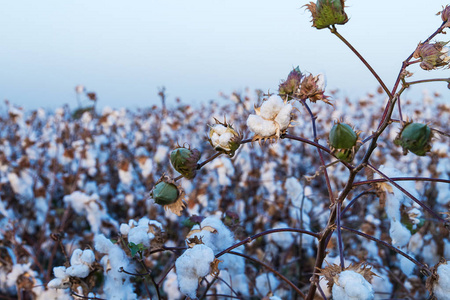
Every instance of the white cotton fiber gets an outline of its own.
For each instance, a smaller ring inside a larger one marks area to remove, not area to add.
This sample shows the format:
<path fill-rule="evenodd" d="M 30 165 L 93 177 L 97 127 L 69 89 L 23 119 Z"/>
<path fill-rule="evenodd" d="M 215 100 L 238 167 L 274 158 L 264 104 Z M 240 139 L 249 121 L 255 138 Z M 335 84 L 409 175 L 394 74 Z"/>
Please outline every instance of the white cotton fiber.
<path fill-rule="evenodd" d="M 446 300 L 450 299 L 450 265 L 447 263 L 440 265 L 437 270 L 438 280 L 433 289 L 434 295 L 437 299 L 438 300 Z"/>
<path fill-rule="evenodd" d="M 207 246 L 199 243 L 192 248 L 188 249 L 177 259 L 175 264 L 179 287 L 181 292 L 191 298 L 195 299 L 198 286 L 199 279 L 209 274 L 210 272 L 210 267 L 215 258 L 213 250 Z"/>
<path fill-rule="evenodd" d="M 370 283 L 360 274 L 350 270 L 340 272 L 337 282 L 336 281 L 332 288 L 332 293 L 333 299 L 346 300 L 369 300 L 374 298 L 374 292 L 372 287 Z"/>
<path fill-rule="evenodd" d="M 273 120 L 284 106 L 284 103 L 280 96 L 274 95 L 273 95 L 263 102 L 260 108 L 260 116 L 264 118 L 265 119 L 269 119 Z"/>
<path fill-rule="evenodd" d="M 275 122 L 270 120 L 266 120 L 261 117 L 260 116 L 251 114 L 248 118 L 247 121 L 247 125 L 251 131 L 263 137 L 269 137 L 274 135 L 277 131 L 277 127 Z"/>

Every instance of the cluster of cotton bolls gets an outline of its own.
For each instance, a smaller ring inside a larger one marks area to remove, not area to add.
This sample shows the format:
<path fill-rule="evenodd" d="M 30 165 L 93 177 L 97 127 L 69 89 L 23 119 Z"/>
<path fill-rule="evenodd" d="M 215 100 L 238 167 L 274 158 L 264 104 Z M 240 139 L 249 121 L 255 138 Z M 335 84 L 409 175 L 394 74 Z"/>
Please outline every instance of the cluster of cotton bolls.
<path fill-rule="evenodd" d="M 329 210 L 329 197 L 316 149 L 308 145 L 283 138 L 283 133 L 314 140 L 310 116 L 297 100 L 286 101 L 273 94 L 263 101 L 261 96 L 248 91 L 230 96 L 233 103 L 211 103 L 197 108 L 180 103 L 164 111 L 156 107 L 134 111 L 106 108 L 101 113 L 86 112 L 76 120 L 67 107 L 48 112 L 42 109 L 29 112 L 7 103 L 0 115 L 0 294 L 41 299 L 72 299 L 71 292 L 84 296 L 108 299 L 144 299 L 158 292 L 169 299 L 193 298 L 209 289 L 210 294 L 289 300 L 293 295 L 288 284 L 259 264 L 246 262 L 244 257 L 263 262 L 301 282 L 308 282 L 313 271 L 317 240 L 314 236 L 286 231 L 266 235 L 216 258 L 217 254 L 251 235 L 273 229 L 294 228 L 315 232 L 326 227 Z M 422 208 L 389 183 L 359 185 L 353 189 L 352 198 L 366 191 L 342 216 L 342 224 L 390 243 L 405 253 L 430 266 L 436 265 L 441 257 L 450 259 L 450 242 L 447 229 L 430 219 Z M 382 300 L 388 290 L 396 297 L 414 296 L 420 298 L 427 294 L 425 282 L 414 264 L 373 241 L 342 231 L 346 263 L 366 261 L 378 276 L 354 288 L 362 295 Z M 179 174 L 169 167 L 169 153 L 179 144 L 187 143 L 201 152 L 201 162 L 217 154 L 205 137 L 212 126 L 219 131 L 213 139 L 225 151 L 230 135 L 225 126 L 210 125 L 225 115 L 229 125 L 246 138 L 258 137 L 278 142 L 239 146 L 233 157 L 222 155 L 200 169 L 193 180 L 180 179 L 179 184 L 184 190 L 186 207 L 180 218 L 151 201 L 147 194 L 163 174 L 176 178 Z M 380 138 L 370 162 L 390 177 L 429 177 L 450 180 L 449 139 L 436 133 L 431 152 L 426 156 L 402 155 L 402 149 L 392 143 L 400 127 L 393 123 Z M 332 106 L 319 102 L 309 105 L 315 117 L 318 141 L 325 147 L 334 120 L 346 120 L 360 130 L 362 139 L 369 136 L 380 120 L 383 97 L 379 94 L 370 94 L 355 102 L 334 97 Z M 449 184 L 420 181 L 397 181 L 399 185 L 436 212 L 446 212 L 450 203 Z M 428 95 L 427 104 L 440 106 L 435 115 L 429 108 L 419 112 L 417 103 L 404 101 L 404 113 L 445 132 L 449 132 L 450 107 Z M 348 170 L 339 163 L 328 167 L 329 183 L 334 191 L 340 191 L 348 178 Z M 351 295 L 349 280 L 358 281 L 359 277 L 349 271 L 341 276 L 330 291 L 323 287 L 325 294 Z M 448 275 L 445 265 L 441 263 L 434 291 L 437 296 L 445 294 Z M 339 257 L 336 239 L 332 237 L 329 247 L 330 257 Z M 150 271 L 154 279 L 159 281 L 158 290 L 141 275 Z M 355 181 L 382 178 L 377 175 L 360 173 Z M 364 151 L 364 145 L 356 155 L 357 161 Z M 327 164 L 334 159 L 323 153 Z M 396 279 L 401 278 L 404 283 L 401 287 Z M 142 255 L 131 256 L 137 249 Z M 344 207 L 350 204 L 350 198 L 345 200 Z"/>

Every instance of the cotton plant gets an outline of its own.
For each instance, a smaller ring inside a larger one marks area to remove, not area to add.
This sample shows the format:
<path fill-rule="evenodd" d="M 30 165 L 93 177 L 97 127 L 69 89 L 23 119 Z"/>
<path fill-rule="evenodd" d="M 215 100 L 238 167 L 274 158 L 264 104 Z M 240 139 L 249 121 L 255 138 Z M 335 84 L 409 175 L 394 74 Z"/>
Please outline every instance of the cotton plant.
<path fill-rule="evenodd" d="M 448 69 L 448 44 L 439 37 L 449 26 L 450 7 L 446 5 L 440 13 L 442 23 L 433 34 L 424 38 L 402 64 L 395 82 L 386 85 L 354 47 L 350 47 L 375 76 L 381 88 L 352 102 L 327 89 L 325 75 L 302 72 L 299 67 L 293 68 L 272 93 L 233 93 L 226 103 L 207 103 L 197 107 L 179 102 L 173 107 L 166 106 L 132 110 L 105 108 L 100 115 L 92 110 L 72 115 L 68 107 L 56 109 L 54 113 L 32 112 L 7 104 L 0 118 L 0 292 L 12 298 L 19 293 L 39 299 L 69 299 L 77 296 L 106 299 L 182 298 L 221 293 L 226 297 L 277 299 L 331 297 L 338 299 L 379 299 L 384 291 L 398 298 L 408 296 L 420 299 L 426 297 L 426 287 L 431 296 L 444 300 L 447 295 L 447 263 L 439 255 L 449 259 L 450 244 L 445 237 L 449 220 L 445 210 L 448 199 L 448 121 L 450 109 L 443 96 L 428 94 L 421 99 L 403 93 L 410 86 L 432 81 L 448 84 L 447 78 L 421 80 L 422 70 Z M 330 33 L 348 45 L 352 45 L 338 31 L 339 25 L 352 26 L 343 0 L 320 0 L 305 6 L 311 13 L 313 27 Z M 408 279 L 395 283 L 391 275 L 403 272 Z M 46 265 L 63 261 L 68 252 L 71 256 L 63 266 Z M 419 66 L 413 75 L 410 65 Z"/>

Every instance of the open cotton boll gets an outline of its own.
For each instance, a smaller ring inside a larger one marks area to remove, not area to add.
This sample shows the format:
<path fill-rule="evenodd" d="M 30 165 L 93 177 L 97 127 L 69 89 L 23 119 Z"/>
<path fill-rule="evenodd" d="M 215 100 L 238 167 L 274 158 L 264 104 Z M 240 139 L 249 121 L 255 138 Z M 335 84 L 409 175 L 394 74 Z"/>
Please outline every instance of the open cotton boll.
<path fill-rule="evenodd" d="M 212 130 L 213 128 L 214 133 L 219 134 L 217 135 L 221 135 L 225 133 L 226 133 L 227 129 L 227 127 L 221 124 L 215 124 L 210 126 L 211 128 Z"/>
<path fill-rule="evenodd" d="M 74 277 L 85 278 L 89 275 L 90 271 L 90 269 L 88 265 L 80 264 L 76 265 L 74 265 L 67 268 L 66 273 L 70 276 Z"/>
<path fill-rule="evenodd" d="M 332 293 L 333 299 L 346 300 L 369 300 L 374 298 L 374 292 L 372 287 L 370 283 L 360 274 L 351 270 L 347 270 L 340 273 L 337 282 L 333 285 L 332 289 Z"/>
<path fill-rule="evenodd" d="M 128 234 L 128 242 L 130 243 L 134 243 L 135 245 L 142 244 L 146 247 L 150 247 L 150 241 L 154 238 L 153 234 L 148 232 L 148 225 L 147 228 L 143 227 L 137 227 L 131 228 Z"/>
<path fill-rule="evenodd" d="M 195 236 L 202 239 L 202 242 L 207 246 L 211 248 L 216 253 L 225 249 L 230 246 L 234 243 L 234 238 L 233 234 L 223 223 L 220 219 L 212 216 L 206 218 L 201 222 L 200 226 L 198 225 L 193 226 L 192 231 L 198 230 L 202 228 L 209 227 L 208 229 L 203 229 L 199 232 L 196 232 L 189 236 L 191 238 Z M 211 232 L 210 228 L 212 228 L 215 232 Z"/>
<path fill-rule="evenodd" d="M 275 122 L 277 122 L 279 124 L 280 130 L 284 130 L 287 129 L 290 123 L 291 118 L 292 106 L 291 104 L 286 104 L 280 111 L 277 116 L 276 115 Z"/>
<path fill-rule="evenodd" d="M 56 278 L 55 278 L 48 282 L 47 286 L 48 288 L 61 289 L 65 289 L 70 287 L 71 283 L 70 284 L 69 274 L 66 273 L 66 267 L 62 266 L 58 266 L 60 267 L 55 267 L 53 268 L 53 272 Z"/>
<path fill-rule="evenodd" d="M 192 248 L 188 249 L 176 260 L 175 264 L 179 287 L 181 292 L 191 298 L 195 299 L 198 286 L 199 279 L 209 274 L 211 265 L 215 258 L 213 250 L 204 244 L 198 244 Z"/>
<path fill-rule="evenodd" d="M 268 120 L 263 119 L 261 116 L 250 114 L 247 120 L 247 125 L 252 132 L 263 137 L 269 137 L 274 135 L 277 131 L 277 127 L 274 121 Z"/>
<path fill-rule="evenodd" d="M 213 144 L 219 146 L 224 149 L 226 150 L 230 150 L 229 144 L 231 140 L 234 136 L 231 132 L 218 133 L 214 132 L 211 136 L 211 140 Z M 226 129 L 227 128 L 219 124 L 222 127 Z"/>
<path fill-rule="evenodd" d="M 434 295 L 438 300 L 443 300 L 450 299 L 450 266 L 447 261 L 447 263 L 441 264 L 437 269 L 437 275 L 439 276 L 437 281 L 435 284 L 433 289 Z"/>
<path fill-rule="evenodd" d="M 266 119 L 270 119 L 273 120 L 284 106 L 284 102 L 281 97 L 277 96 L 278 95 L 274 95 L 270 97 L 265 101 L 264 101 L 260 108 L 260 116 Z"/>

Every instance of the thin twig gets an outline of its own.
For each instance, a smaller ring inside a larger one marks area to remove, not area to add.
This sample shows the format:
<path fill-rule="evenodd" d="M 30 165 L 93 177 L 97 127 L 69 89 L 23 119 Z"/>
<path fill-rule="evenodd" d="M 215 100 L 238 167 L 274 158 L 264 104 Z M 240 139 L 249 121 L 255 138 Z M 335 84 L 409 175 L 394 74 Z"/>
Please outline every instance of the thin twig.
<path fill-rule="evenodd" d="M 338 238 L 337 239 L 339 252 L 340 262 L 340 266 L 342 271 L 344 270 L 345 266 L 345 262 L 344 257 L 342 240 L 341 229 L 341 202 L 337 202 L 337 204 L 335 207 L 335 208 L 337 211 L 336 215 L 337 215 L 336 221 L 337 225 L 337 234 Z"/>
<path fill-rule="evenodd" d="M 304 298 L 306 297 L 304 293 L 293 283 L 287 278 L 279 272 L 269 265 L 263 262 L 253 258 L 247 255 L 233 251 L 230 251 L 227 253 L 243 257 L 248 260 L 250 260 L 254 262 L 263 266 L 268 269 L 293 288 L 298 294 Z"/>
<path fill-rule="evenodd" d="M 330 31 L 340 39 L 346 46 L 350 48 L 350 49 L 362 62 L 368 69 L 376 79 L 391 100 L 393 98 L 393 96 L 385 84 L 377 73 L 358 51 L 346 40 L 343 36 L 338 33 L 336 28 L 333 24 L 330 30 Z"/>
<path fill-rule="evenodd" d="M 440 221 L 445 225 L 448 226 L 448 221 L 442 218 L 430 208 L 427 206 L 421 201 L 416 198 L 410 193 L 398 184 L 392 180 L 386 175 L 369 163 L 367 163 L 367 166 L 389 182 L 397 188 L 407 196 L 428 212 L 434 217 Z"/>
<path fill-rule="evenodd" d="M 345 226 L 341 226 L 341 228 L 345 230 L 356 234 L 376 242 L 385 246 L 397 253 L 403 256 L 412 262 L 423 270 L 424 270 L 430 275 L 432 274 L 428 267 L 425 265 L 416 260 L 404 252 L 395 247 L 388 243 L 378 239 L 372 236 L 351 228 Z"/>

